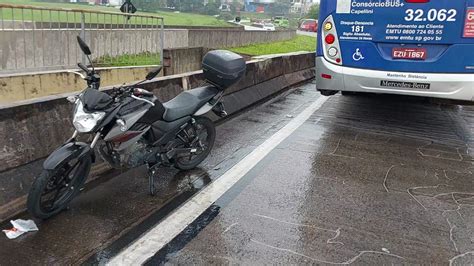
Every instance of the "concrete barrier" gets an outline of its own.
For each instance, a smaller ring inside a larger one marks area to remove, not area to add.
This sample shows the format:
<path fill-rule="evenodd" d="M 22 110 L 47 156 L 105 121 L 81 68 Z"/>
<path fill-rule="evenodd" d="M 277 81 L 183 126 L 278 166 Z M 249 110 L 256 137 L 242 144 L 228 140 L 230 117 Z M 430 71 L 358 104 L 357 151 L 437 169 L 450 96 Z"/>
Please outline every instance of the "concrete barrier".
<path fill-rule="evenodd" d="M 282 31 L 239 31 L 217 30 L 211 30 L 207 29 L 195 30 L 188 30 L 188 47 L 197 47 L 220 48 L 224 48 L 242 46 L 250 44 L 265 43 L 293 39 L 296 35 L 296 31 L 292 30 Z"/>
<path fill-rule="evenodd" d="M 164 75 L 166 76 L 178 74 L 187 72 L 194 71 L 201 69 L 201 65 L 203 56 L 209 49 L 201 47 L 191 47 L 189 48 L 183 48 L 165 49 L 163 58 L 164 58 L 163 66 L 164 68 Z"/>
<path fill-rule="evenodd" d="M 41 71 L 75 68 L 76 64 L 82 60 L 82 54 L 77 44 L 76 38 L 80 33 L 80 29 L 42 29 L 40 33 L 33 30 L 6 30 L 0 31 L 0 68 L 4 73 L 23 72 L 27 69 Z M 249 31 L 222 29 L 164 29 L 164 48 L 204 47 L 215 48 L 221 48 L 241 46 L 256 43 L 272 42 L 291 39 L 296 36 L 295 30 L 267 32 L 263 31 Z M 109 56 L 114 57 L 126 54 L 134 55 L 146 52 L 156 53 L 160 52 L 160 32 L 155 29 L 113 29 L 109 30 L 95 29 L 86 30 L 86 40 L 93 51 L 93 59 Z"/>
<path fill-rule="evenodd" d="M 69 93 L 30 100 L 0 107 L 0 144 L 3 148 L 0 158 L 1 163 L 0 168 L 0 221 L 5 219 L 23 210 L 27 192 L 34 177 L 41 170 L 42 160 L 72 135 L 74 129 L 71 124 L 72 106 L 64 98 L 77 93 Z M 284 55 L 264 60 L 253 61 L 247 62 L 247 69 L 245 77 L 237 84 L 226 90 L 224 100 L 228 114 L 233 114 L 291 86 L 314 77 L 314 53 Z M 168 101 L 184 90 L 192 88 L 203 84 L 202 70 L 183 74 L 158 78 L 154 80 L 143 84 L 144 88 L 154 92 L 161 101 Z M 106 169 L 105 165 L 99 163 L 94 168 L 93 178 Z"/>
<path fill-rule="evenodd" d="M 66 29 L 60 30 L 50 29 L 44 29 L 39 33 L 32 30 L 8 30 L 0 31 L 0 68 L 6 73 L 12 72 L 13 73 L 23 72 L 27 69 L 40 71 L 76 68 L 76 64 L 82 61 L 82 53 L 79 48 L 76 37 L 80 34 L 80 29 Z M 92 60 L 106 56 L 115 57 L 126 54 L 133 55 L 147 52 L 156 53 L 161 52 L 160 47 L 161 40 L 160 32 L 155 29 L 122 29 L 106 30 L 94 29 L 85 31 L 85 39 L 93 51 Z M 174 29 L 172 30 L 164 30 L 164 48 L 188 47 L 188 31 L 184 29 Z M 159 64 L 159 58 L 157 58 L 157 64 Z"/>
<path fill-rule="evenodd" d="M 241 31 L 245 30 L 245 26 L 239 25 L 232 23 L 228 23 L 228 26 L 207 26 L 173 25 L 164 25 L 164 29 L 200 29 L 223 30 L 232 30 Z M 31 28 L 40 29 L 49 29 L 50 27 L 49 23 L 36 22 L 28 21 L 15 20 L 14 24 L 11 20 L 4 20 L 4 28 L 33 29 Z M 95 29 L 127 28 L 130 27 L 126 24 L 119 24 L 87 23 L 88 28 Z M 75 29 L 81 28 L 81 23 L 54 22 L 55 28 L 59 28 L 64 29 L 64 28 Z M 156 25 L 144 24 L 138 24 L 135 26 L 139 29 L 146 28 L 156 28 Z"/>
<path fill-rule="evenodd" d="M 80 75 L 69 71 L 49 71 L 39 73 L 23 74 L 0 76 L 0 104 L 3 104 L 57 94 L 81 90 L 87 85 Z M 146 75 L 154 66 L 139 66 L 135 67 L 124 67 L 96 68 L 101 76 L 101 85 L 108 86 L 125 83 L 131 80 L 138 80 L 143 79 Z"/>

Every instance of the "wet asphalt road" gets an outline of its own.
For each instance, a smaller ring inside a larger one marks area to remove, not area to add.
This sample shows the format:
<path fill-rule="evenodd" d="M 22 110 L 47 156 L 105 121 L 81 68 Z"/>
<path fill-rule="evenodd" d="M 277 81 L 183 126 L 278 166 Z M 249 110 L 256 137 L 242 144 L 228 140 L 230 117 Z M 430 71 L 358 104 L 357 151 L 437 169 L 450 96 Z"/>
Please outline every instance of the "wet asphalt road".
<path fill-rule="evenodd" d="M 337 96 L 332 97 L 299 128 L 259 163 L 182 233 L 149 260 L 148 264 L 365 264 L 446 264 L 465 265 L 474 263 L 474 171 L 471 149 L 474 117 L 474 107 L 432 104 L 422 99 L 390 96 Z M 0 265 L 104 263 L 208 184 L 215 180 L 285 125 L 321 96 L 314 90 L 314 84 L 307 84 L 218 126 L 216 145 L 211 155 L 199 169 L 181 173 L 172 169 L 163 169 L 157 179 L 159 190 L 157 198 L 148 196 L 145 169 L 137 169 L 121 174 L 109 173 L 109 178 L 89 189 L 76 199 L 69 210 L 48 221 L 39 224 L 40 231 L 12 240 L 0 237 Z"/>

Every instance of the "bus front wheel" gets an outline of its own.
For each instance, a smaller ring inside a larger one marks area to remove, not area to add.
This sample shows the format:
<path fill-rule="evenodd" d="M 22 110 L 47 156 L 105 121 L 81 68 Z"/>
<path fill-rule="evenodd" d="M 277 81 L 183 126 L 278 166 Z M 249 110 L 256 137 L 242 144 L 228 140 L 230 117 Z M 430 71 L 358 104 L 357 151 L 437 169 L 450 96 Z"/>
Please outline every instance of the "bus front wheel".
<path fill-rule="evenodd" d="M 347 91 L 341 91 L 341 94 L 344 96 L 350 96 L 357 95 L 357 92 Z"/>
<path fill-rule="evenodd" d="M 319 90 L 322 95 L 325 96 L 330 96 L 334 95 L 338 93 L 338 91 L 328 90 Z"/>

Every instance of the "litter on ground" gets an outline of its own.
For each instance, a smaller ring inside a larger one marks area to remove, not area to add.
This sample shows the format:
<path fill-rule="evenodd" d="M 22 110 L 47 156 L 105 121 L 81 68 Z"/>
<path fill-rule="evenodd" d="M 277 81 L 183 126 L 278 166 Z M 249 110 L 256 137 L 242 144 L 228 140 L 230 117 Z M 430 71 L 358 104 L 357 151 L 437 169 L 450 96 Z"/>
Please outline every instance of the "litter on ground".
<path fill-rule="evenodd" d="M 14 239 L 22 235 L 27 232 L 37 231 L 39 230 L 37 226 L 33 220 L 26 220 L 18 219 L 16 220 L 12 220 L 10 221 L 13 226 L 13 228 L 5 230 L 2 230 L 6 235 L 9 239 Z"/>

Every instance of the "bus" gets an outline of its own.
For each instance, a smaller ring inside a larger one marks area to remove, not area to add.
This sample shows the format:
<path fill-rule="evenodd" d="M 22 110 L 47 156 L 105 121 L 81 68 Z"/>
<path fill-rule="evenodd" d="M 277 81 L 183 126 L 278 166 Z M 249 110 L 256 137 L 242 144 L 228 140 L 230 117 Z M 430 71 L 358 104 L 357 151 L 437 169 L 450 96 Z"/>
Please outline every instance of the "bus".
<path fill-rule="evenodd" d="M 474 101 L 474 0 L 321 0 L 316 57 L 316 87 L 323 95 L 330 96 L 340 91 L 344 94 L 362 92 L 418 96 L 466 101 Z"/>

